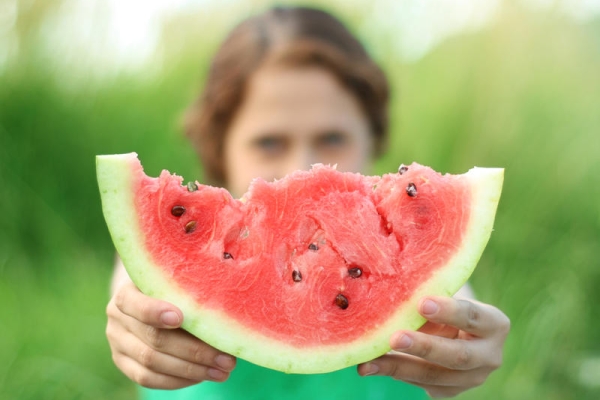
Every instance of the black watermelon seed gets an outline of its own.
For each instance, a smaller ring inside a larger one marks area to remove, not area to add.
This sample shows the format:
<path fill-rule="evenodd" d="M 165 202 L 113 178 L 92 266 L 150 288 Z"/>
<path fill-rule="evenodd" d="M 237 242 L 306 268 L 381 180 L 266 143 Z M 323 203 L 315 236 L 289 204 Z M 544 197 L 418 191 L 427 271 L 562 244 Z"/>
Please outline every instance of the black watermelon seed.
<path fill-rule="evenodd" d="M 172 208 L 171 213 L 174 216 L 178 217 L 182 216 L 185 212 L 186 211 L 185 207 L 177 205 Z"/>
<path fill-rule="evenodd" d="M 233 259 L 233 257 L 230 253 L 226 252 L 223 253 L 223 258 L 226 259 Z"/>
<path fill-rule="evenodd" d="M 408 167 L 404 166 L 406 165 L 401 164 L 398 170 L 398 173 L 401 175 L 408 171 Z"/>
<path fill-rule="evenodd" d="M 302 276 L 301 272 L 297 270 L 293 270 L 292 274 L 292 278 L 294 282 L 298 282 L 302 281 Z"/>
<path fill-rule="evenodd" d="M 410 182 L 406 188 L 406 190 L 407 194 L 411 197 L 416 197 L 417 195 L 417 188 L 415 184 L 411 182 L 411 184 Z"/>
<path fill-rule="evenodd" d="M 185 229 L 184 227 L 186 233 L 190 233 L 194 231 L 196 228 L 197 222 L 193 220 L 191 221 L 190 221 L 185 225 Z"/>
<path fill-rule="evenodd" d="M 340 308 L 343 310 L 347 309 L 349 305 L 348 300 L 343 294 L 340 293 L 336 296 L 335 300 L 335 304 Z"/>
<path fill-rule="evenodd" d="M 194 182 L 188 182 L 187 187 L 187 188 L 189 192 L 193 192 L 199 189 L 196 183 Z"/>
<path fill-rule="evenodd" d="M 319 248 L 315 243 L 311 243 L 308 247 L 309 250 L 317 251 Z"/>
<path fill-rule="evenodd" d="M 362 269 L 359 267 L 352 267 L 354 268 L 349 268 L 348 271 L 349 276 L 353 278 L 357 278 L 361 276 L 362 274 Z"/>

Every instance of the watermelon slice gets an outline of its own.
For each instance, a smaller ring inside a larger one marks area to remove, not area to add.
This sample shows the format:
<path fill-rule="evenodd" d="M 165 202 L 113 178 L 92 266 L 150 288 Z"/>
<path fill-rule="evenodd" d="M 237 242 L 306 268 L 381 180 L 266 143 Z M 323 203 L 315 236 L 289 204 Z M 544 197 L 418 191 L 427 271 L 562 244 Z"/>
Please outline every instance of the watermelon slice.
<path fill-rule="evenodd" d="M 135 154 L 97 156 L 97 171 L 105 218 L 116 247 L 132 280 L 147 295 L 166 300 L 180 307 L 184 316 L 183 327 L 212 346 L 262 366 L 290 373 L 318 373 L 336 370 L 375 358 L 390 350 L 389 339 L 392 332 L 401 329 L 418 329 L 425 321 L 417 312 L 417 302 L 423 295 L 453 295 L 466 281 L 475 267 L 490 236 L 503 179 L 503 169 L 474 168 L 464 175 L 443 175 L 417 164 L 401 167 L 397 173 L 372 177 L 340 172 L 331 167 L 316 165 L 309 171 L 299 171 L 273 183 L 255 179 L 242 200 L 235 200 L 226 190 L 194 183 L 182 186 L 182 178 L 163 171 L 158 179 L 146 176 Z"/>

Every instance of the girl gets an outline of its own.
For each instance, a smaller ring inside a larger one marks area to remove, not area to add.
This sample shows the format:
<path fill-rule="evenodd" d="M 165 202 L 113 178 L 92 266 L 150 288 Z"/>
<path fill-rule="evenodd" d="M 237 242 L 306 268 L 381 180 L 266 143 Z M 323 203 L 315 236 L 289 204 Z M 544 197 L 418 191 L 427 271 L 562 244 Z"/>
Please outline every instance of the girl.
<path fill-rule="evenodd" d="M 187 114 L 187 133 L 201 158 L 208 183 L 226 187 L 236 196 L 243 194 L 253 178 L 275 179 L 297 169 L 306 169 L 315 163 L 337 164 L 339 170 L 367 173 L 373 159 L 382 152 L 387 136 L 388 85 L 384 74 L 369 57 L 362 46 L 340 22 L 325 12 L 306 8 L 275 8 L 243 22 L 233 30 L 216 54 L 202 95 Z M 426 392 L 435 397 L 452 396 L 484 382 L 488 375 L 501 364 L 503 343 L 509 330 L 509 320 L 498 308 L 463 298 L 468 289 L 455 298 L 429 297 L 420 300 L 419 311 L 428 321 L 418 332 L 398 331 L 389 340 L 394 351 L 357 367 L 322 375 L 287 375 L 257 367 L 215 349 L 179 328 L 184 316 L 174 305 L 144 296 L 133 284 L 121 264 L 117 264 L 112 286 L 113 297 L 107 307 L 108 321 L 106 330 L 115 363 L 129 378 L 148 389 L 182 389 L 173 391 L 142 389 L 143 396 L 148 399 L 178 399 L 209 398 L 246 399 L 337 398 L 352 399 L 423 398 Z"/>

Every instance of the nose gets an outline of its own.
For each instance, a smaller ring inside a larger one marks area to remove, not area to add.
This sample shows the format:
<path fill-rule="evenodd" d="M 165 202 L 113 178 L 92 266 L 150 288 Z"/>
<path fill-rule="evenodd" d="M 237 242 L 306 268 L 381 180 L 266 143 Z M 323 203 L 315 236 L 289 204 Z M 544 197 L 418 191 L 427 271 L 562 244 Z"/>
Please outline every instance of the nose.
<path fill-rule="evenodd" d="M 297 170 L 309 170 L 313 164 L 318 163 L 316 152 L 307 144 L 302 144 L 296 146 L 290 154 L 289 158 L 285 165 L 278 178 L 282 178 L 284 176 Z"/>

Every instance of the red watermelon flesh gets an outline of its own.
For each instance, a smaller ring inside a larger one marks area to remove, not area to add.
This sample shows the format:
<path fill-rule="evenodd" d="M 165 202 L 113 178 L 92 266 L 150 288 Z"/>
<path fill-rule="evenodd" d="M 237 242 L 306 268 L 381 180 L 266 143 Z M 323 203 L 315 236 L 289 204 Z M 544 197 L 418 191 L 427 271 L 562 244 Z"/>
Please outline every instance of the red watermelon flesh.
<path fill-rule="evenodd" d="M 146 176 L 135 154 L 98 157 L 98 175 L 105 216 L 116 246 L 131 277 L 144 293 L 173 302 L 184 311 L 184 328 L 215 347 L 261 365 L 288 372 L 307 373 L 331 371 L 374 358 L 389 350 L 388 340 L 392 332 L 399 329 L 416 329 L 424 322 L 416 311 L 416 301 L 425 294 L 451 295 L 462 286 L 474 268 L 489 238 L 502 183 L 502 169 L 474 169 L 463 175 L 440 175 L 429 168 L 414 164 L 382 177 L 367 177 L 317 165 L 310 171 L 299 171 L 273 183 L 255 180 L 242 200 L 233 199 L 226 190 L 198 184 L 194 192 L 182 185 L 182 178 L 164 171 L 158 179 Z"/>

